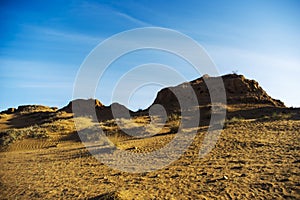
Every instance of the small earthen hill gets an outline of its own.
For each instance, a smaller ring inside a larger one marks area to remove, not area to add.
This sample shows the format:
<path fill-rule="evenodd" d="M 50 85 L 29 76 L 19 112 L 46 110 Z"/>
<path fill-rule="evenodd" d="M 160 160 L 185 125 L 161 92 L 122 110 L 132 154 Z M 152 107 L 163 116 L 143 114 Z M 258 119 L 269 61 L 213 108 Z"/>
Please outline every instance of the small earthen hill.
<path fill-rule="evenodd" d="M 102 104 L 99 100 L 95 99 L 78 99 L 71 101 L 68 105 L 58 110 L 59 111 L 63 111 L 68 113 L 72 113 L 74 111 L 74 112 L 77 116 L 80 116 L 89 115 L 89 113 L 94 113 L 96 110 L 96 114 L 99 121 L 103 121 L 111 119 L 113 119 L 112 107 L 116 110 L 120 111 L 122 113 L 128 112 L 128 110 L 131 114 L 135 113 L 128 109 L 124 106 L 118 103 L 114 103 L 109 106 L 106 106 Z M 76 107 L 76 108 L 75 112 L 74 109 L 73 111 L 74 107 Z M 127 117 L 122 117 L 125 118 Z"/>
<path fill-rule="evenodd" d="M 4 111 L 0 112 L 0 114 L 4 114 L 21 113 L 28 113 L 40 111 L 47 112 L 52 112 L 57 111 L 58 108 L 56 107 L 51 107 L 40 105 L 22 105 L 15 108 L 10 108 Z"/>
<path fill-rule="evenodd" d="M 79 110 L 86 110 L 90 109 L 90 107 L 97 109 L 101 109 L 101 108 L 105 107 L 99 100 L 95 99 L 86 99 L 88 100 L 82 99 L 77 99 L 70 102 L 69 103 L 69 104 L 61 109 L 60 110 L 60 111 L 64 111 L 68 113 L 72 113 L 72 105 L 76 104 L 76 105 L 80 106 Z"/>

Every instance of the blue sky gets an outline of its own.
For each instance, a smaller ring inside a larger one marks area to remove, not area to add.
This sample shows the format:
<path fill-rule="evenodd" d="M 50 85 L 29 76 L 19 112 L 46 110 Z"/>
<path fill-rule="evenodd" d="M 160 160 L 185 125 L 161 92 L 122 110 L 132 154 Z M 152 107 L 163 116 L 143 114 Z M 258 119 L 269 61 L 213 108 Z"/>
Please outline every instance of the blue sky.
<path fill-rule="evenodd" d="M 0 50 L 0 110 L 24 104 L 41 104 L 60 107 L 65 105 L 72 99 L 73 85 L 78 70 L 81 64 L 92 49 L 105 39 L 117 33 L 131 29 L 151 26 L 169 28 L 179 31 L 193 38 L 203 46 L 216 64 L 221 75 L 235 71 L 249 78 L 257 80 L 261 85 L 272 97 L 280 99 L 288 106 L 300 106 L 299 80 L 300 68 L 300 20 L 300 1 L 279 0 L 225 1 L 181 1 L 177 0 L 169 1 L 152 1 L 148 0 L 130 1 L 60 1 L 56 0 L 48 1 L 4 1 L 0 2 L 0 35 L 1 39 Z M 188 66 L 180 60 L 172 56 L 150 51 L 136 53 L 113 64 L 100 84 L 106 86 L 97 90 L 95 97 L 107 105 L 111 103 L 111 93 L 114 84 L 126 70 L 139 64 L 153 62 L 174 65 L 181 73 L 185 73 Z M 160 86 L 156 85 L 150 85 L 139 89 L 127 105 L 133 109 L 147 107 L 151 102 Z M 199 75 L 191 73 L 184 74 L 187 80 L 195 79 Z"/>

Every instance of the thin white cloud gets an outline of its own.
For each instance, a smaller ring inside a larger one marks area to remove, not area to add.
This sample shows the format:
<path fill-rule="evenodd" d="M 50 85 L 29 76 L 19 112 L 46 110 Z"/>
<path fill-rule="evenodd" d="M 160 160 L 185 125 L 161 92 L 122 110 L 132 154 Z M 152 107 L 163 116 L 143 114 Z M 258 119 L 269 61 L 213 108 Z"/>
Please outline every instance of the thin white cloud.
<path fill-rule="evenodd" d="M 262 52 L 251 50 L 242 49 L 231 47 L 212 45 L 206 45 L 208 52 L 217 63 L 227 64 L 231 62 L 233 64 L 238 62 L 243 63 L 248 66 L 250 65 L 261 66 L 263 65 L 265 69 L 269 68 L 273 70 L 281 70 L 300 71 L 300 61 L 298 58 L 292 57 L 285 55 L 273 55 Z M 235 67 L 233 66 L 227 66 L 230 67 Z M 242 67 L 244 66 L 239 66 Z"/>
<path fill-rule="evenodd" d="M 58 63 L 46 61 L 46 62 L 31 60 L 9 59 L 0 58 L 0 68 L 1 72 L 0 77 L 7 78 L 16 78 L 16 79 L 21 77 L 36 78 L 43 78 L 42 74 L 46 77 L 44 78 L 50 77 L 51 74 L 47 73 L 47 74 L 44 72 L 50 72 L 55 75 L 56 78 L 60 78 L 64 77 L 67 78 L 65 75 L 73 73 L 69 70 L 75 68 L 71 65 Z"/>
<path fill-rule="evenodd" d="M 38 61 L 16 60 L 0 59 L 0 72 L 1 70 L 0 78 L 7 79 L 4 85 L 0 86 L 3 88 L 38 89 L 67 89 L 71 90 L 73 85 L 74 79 L 76 74 L 75 70 L 70 70 L 71 66 L 56 63 L 42 62 Z"/>
<path fill-rule="evenodd" d="M 106 14 L 110 15 L 112 14 L 122 18 L 135 24 L 141 26 L 153 26 L 153 25 L 137 18 L 130 15 L 128 13 L 122 12 L 118 10 L 114 7 L 106 4 L 102 4 L 93 2 L 89 2 L 85 1 L 81 4 L 75 7 L 73 12 L 77 14 L 80 12 L 85 15 L 87 10 L 88 10 L 88 15 L 90 16 L 105 17 Z"/>
<path fill-rule="evenodd" d="M 22 88 L 28 88 L 35 89 L 33 88 L 40 89 L 69 89 L 71 90 L 73 86 L 73 84 L 69 82 L 50 82 L 46 83 L 36 82 L 25 82 L 27 83 L 18 84 L 17 87 Z"/>
<path fill-rule="evenodd" d="M 120 12 L 115 11 L 115 14 L 122 17 L 123 18 L 128 20 L 139 25 L 144 26 L 152 26 L 152 25 L 148 23 L 133 17 L 127 14 Z"/>
<path fill-rule="evenodd" d="M 248 50 L 231 47 L 208 45 L 207 47 L 208 51 L 222 73 L 230 73 L 233 71 L 237 70 L 237 73 L 240 73 L 244 75 L 248 78 L 252 78 L 258 81 L 262 87 L 266 90 L 268 94 L 274 98 L 277 98 L 283 101 L 287 106 L 299 106 L 300 99 L 298 89 L 300 82 L 298 76 L 300 72 L 300 62 L 299 58 L 287 55 L 274 55 L 258 50 Z"/>
<path fill-rule="evenodd" d="M 43 37 L 46 39 L 63 40 L 72 41 L 80 43 L 97 43 L 101 42 L 105 38 L 98 36 L 100 37 L 93 36 L 86 34 L 77 33 L 73 32 L 69 32 L 61 30 L 53 29 L 47 27 L 35 26 L 30 26 L 26 25 L 25 28 L 28 29 L 29 32 L 31 32 L 35 33 L 35 36 L 39 37 Z"/>

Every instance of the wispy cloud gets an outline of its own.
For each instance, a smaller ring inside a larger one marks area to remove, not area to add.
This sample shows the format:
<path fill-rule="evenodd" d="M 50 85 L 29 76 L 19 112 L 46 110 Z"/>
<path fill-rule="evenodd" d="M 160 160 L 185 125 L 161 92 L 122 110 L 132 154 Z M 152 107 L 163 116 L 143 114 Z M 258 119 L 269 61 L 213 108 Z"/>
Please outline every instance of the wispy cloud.
<path fill-rule="evenodd" d="M 36 82 L 25 82 L 27 83 L 18 84 L 17 87 L 22 88 L 40 89 L 72 89 L 73 85 L 72 83 L 68 82 L 50 82 L 46 83 Z"/>
<path fill-rule="evenodd" d="M 207 46 L 208 51 L 221 73 L 230 73 L 235 70 L 249 78 L 253 78 L 259 82 L 262 87 L 266 90 L 268 94 L 285 102 L 289 106 L 294 106 L 299 105 L 300 100 L 297 92 L 290 92 L 293 91 L 297 91 L 297 87 L 299 84 L 298 74 L 300 73 L 300 60 L 299 58 L 287 55 L 278 55 L 256 50 L 249 50 L 232 47 L 220 46 L 213 45 L 211 46 Z"/>
<path fill-rule="evenodd" d="M 52 89 L 69 89 L 71 90 L 76 72 L 75 70 L 71 71 L 69 66 L 61 64 L 53 63 L 47 63 L 35 61 L 17 60 L 8 60 L 0 59 L 0 74 L 1 79 L 0 81 L 1 85 L 0 88 L 4 88 L 39 89 L 45 89 L 43 90 Z"/>
<path fill-rule="evenodd" d="M 153 25 L 127 13 L 128 12 L 120 11 L 122 10 L 111 5 L 100 3 L 99 3 L 84 1 L 83 3 L 76 6 L 76 8 L 74 8 L 74 12 L 78 13 L 79 12 L 84 12 L 81 14 L 85 15 L 86 14 L 85 11 L 88 10 L 89 10 L 89 16 L 100 17 L 107 17 L 106 15 L 110 16 L 110 18 L 113 18 L 113 14 L 114 15 L 121 18 L 126 20 L 139 26 L 153 26 Z"/>
<path fill-rule="evenodd" d="M 27 25 L 23 27 L 32 33 L 37 37 L 43 38 L 51 41 L 52 40 L 59 40 L 70 41 L 74 41 L 78 43 L 97 43 L 101 42 L 104 38 L 100 36 L 98 37 L 87 34 L 83 34 L 74 32 L 70 32 L 62 30 L 52 29 L 47 27 L 37 26 L 29 26 Z"/>
<path fill-rule="evenodd" d="M 0 110 L 10 107 L 14 107 L 23 104 L 40 104 L 58 106 L 64 105 L 71 97 L 73 84 L 76 73 L 76 69 L 71 69 L 72 66 L 66 65 L 59 63 L 55 63 L 32 60 L 10 59 L 0 58 L 0 98 L 3 102 L 0 106 Z"/>
<path fill-rule="evenodd" d="M 259 69 L 263 70 L 270 69 L 275 70 L 281 72 L 284 70 L 299 71 L 300 69 L 300 60 L 297 58 L 291 56 L 283 55 L 268 54 L 268 53 L 257 50 L 250 50 L 232 47 L 216 45 L 206 45 L 208 52 L 217 63 L 221 63 L 225 64 L 230 63 L 234 64 L 238 62 L 241 64 L 243 63 L 248 66 L 252 64 L 259 66 L 263 66 L 264 67 Z M 239 66 L 243 68 L 247 66 Z M 233 67 L 235 66 L 230 66 Z"/>
<path fill-rule="evenodd" d="M 154 26 L 148 23 L 138 19 L 129 15 L 128 14 L 116 11 L 115 10 L 115 14 L 122 17 L 123 18 L 137 24 L 137 25 L 146 26 Z"/>

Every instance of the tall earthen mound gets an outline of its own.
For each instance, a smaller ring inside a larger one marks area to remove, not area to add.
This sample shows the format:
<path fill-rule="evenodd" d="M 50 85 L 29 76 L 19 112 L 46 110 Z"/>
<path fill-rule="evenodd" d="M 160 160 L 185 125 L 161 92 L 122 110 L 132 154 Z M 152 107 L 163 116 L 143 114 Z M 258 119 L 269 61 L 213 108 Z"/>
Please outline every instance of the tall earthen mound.
<path fill-rule="evenodd" d="M 271 97 L 260 87 L 258 82 L 254 80 L 250 80 L 245 78 L 243 75 L 231 74 L 229 74 L 222 76 L 226 92 L 227 100 L 228 105 L 229 104 L 258 104 L 276 107 L 285 107 L 284 103 L 279 100 L 275 99 Z"/>
<path fill-rule="evenodd" d="M 251 80 L 247 79 L 242 75 L 233 74 L 229 74 L 221 77 L 223 81 L 226 95 L 226 100 L 228 105 L 234 105 L 245 104 L 250 106 L 253 105 L 257 105 L 275 107 L 285 107 L 284 103 L 279 100 L 274 99 L 267 94 L 259 85 L 255 80 Z M 184 83 L 174 87 L 165 88 L 161 90 L 158 94 L 153 104 L 159 104 L 164 106 L 167 111 L 174 111 L 180 109 L 180 106 L 177 98 L 172 91 L 175 91 L 180 94 L 180 90 L 185 90 L 188 84 L 192 87 L 196 95 L 198 100 L 199 106 L 206 106 L 211 104 L 210 93 L 206 83 L 208 83 L 219 77 L 210 77 L 206 74 L 205 76 L 187 83 Z M 211 89 L 215 89 L 213 84 Z"/>

